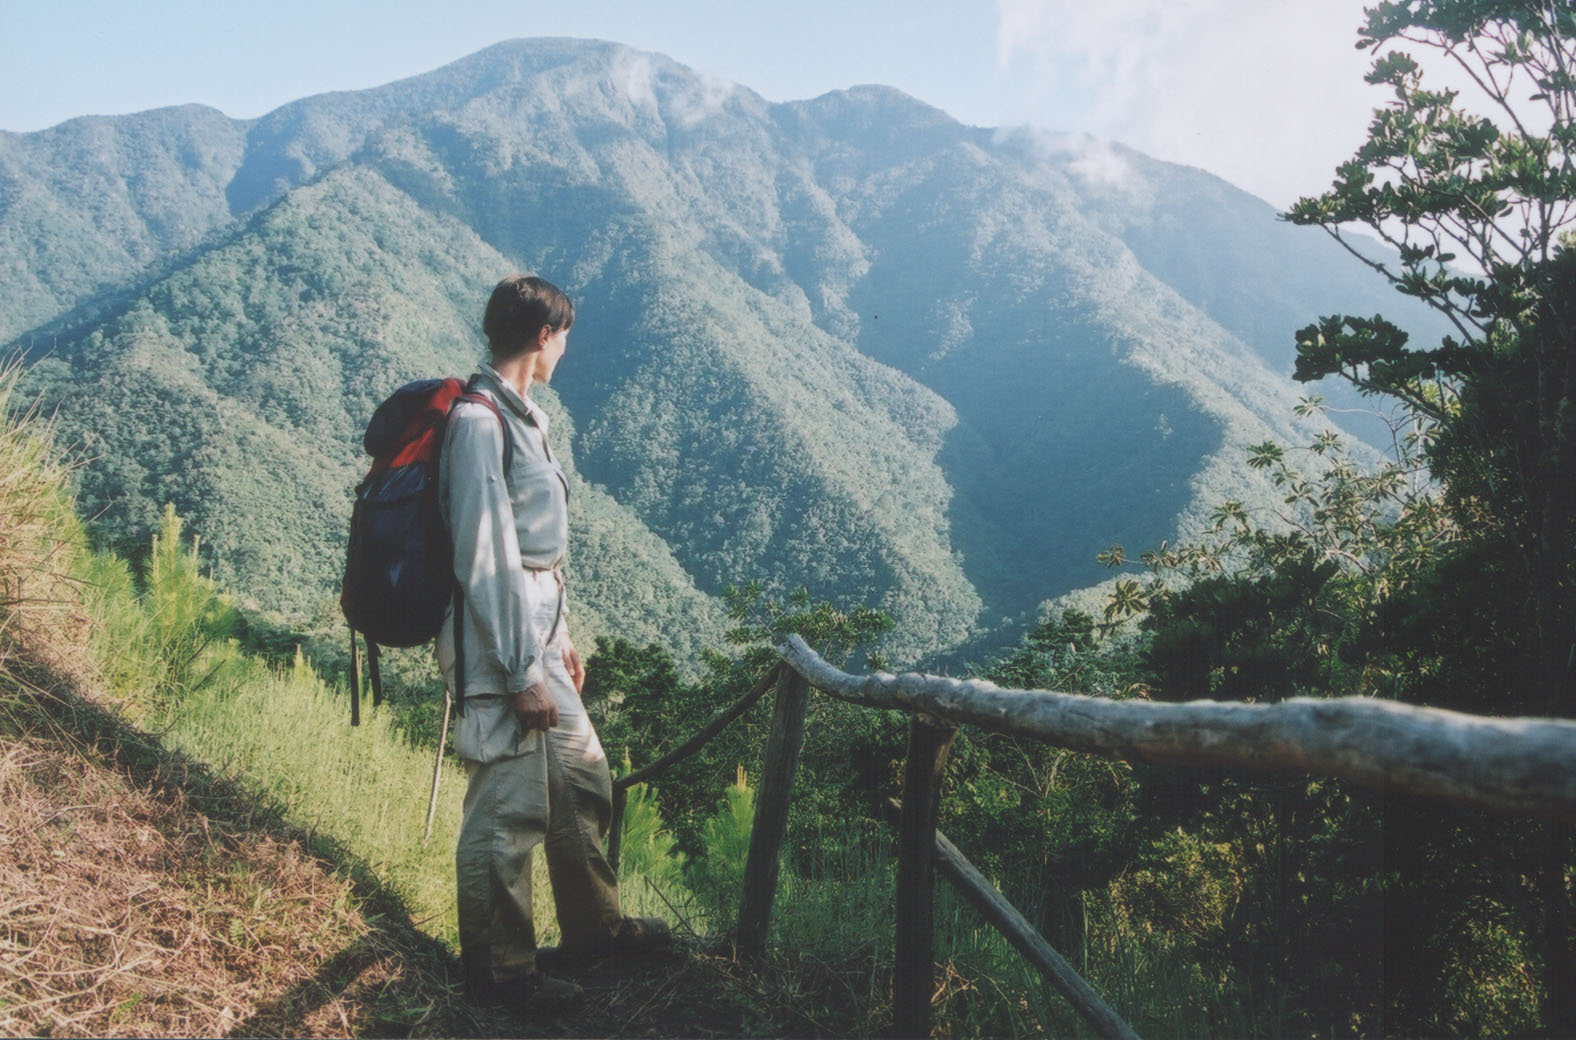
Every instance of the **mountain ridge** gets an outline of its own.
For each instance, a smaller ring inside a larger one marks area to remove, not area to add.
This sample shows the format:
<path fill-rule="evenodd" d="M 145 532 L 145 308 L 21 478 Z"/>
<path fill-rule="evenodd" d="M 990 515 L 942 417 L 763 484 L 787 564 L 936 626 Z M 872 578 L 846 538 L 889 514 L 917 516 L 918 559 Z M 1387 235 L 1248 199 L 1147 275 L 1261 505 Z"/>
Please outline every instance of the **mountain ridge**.
<path fill-rule="evenodd" d="M 163 153 L 144 188 L 69 215 L 56 254 L 20 243 L 53 184 L 0 137 L 0 199 L 35 198 L 28 206 L 0 202 L 0 270 L 27 268 L 38 290 L 0 309 L 0 336 L 20 337 L 76 314 L 30 377 L 67 431 L 104 448 L 81 476 L 102 534 L 135 545 L 166 497 L 188 511 L 217 571 L 261 605 L 309 618 L 335 581 L 362 416 L 401 379 L 463 368 L 481 353 L 475 317 L 490 282 L 514 269 L 538 270 L 565 287 L 581 310 L 569 359 L 550 394 L 596 510 L 580 540 L 629 558 L 585 561 L 592 628 L 704 641 L 720 632 L 722 587 L 750 579 L 887 608 L 899 621 L 889 647 L 899 659 L 924 660 L 1033 617 L 1043 602 L 1105 576 L 1092 557 L 1111 540 L 1151 545 L 1201 523 L 1214 500 L 1273 494 L 1239 463 L 1246 445 L 1271 437 L 1300 443 L 1324 426 L 1291 415 L 1298 392 L 1285 377 L 1291 331 L 1328 309 L 1376 310 L 1383 291 L 1336 267 L 1337 246 L 1275 222 L 1270 207 L 1214 178 L 1101 142 L 1016 128 L 972 128 L 890 87 L 862 86 L 783 104 L 618 43 L 556 39 L 507 41 L 439 69 L 374 89 L 305 98 L 246 123 L 239 159 L 233 120 L 186 177 L 158 179 Z M 136 240 L 152 260 L 112 254 L 87 286 L 71 267 L 142 204 L 156 217 L 159 183 L 170 199 L 194 191 L 193 226 L 209 222 L 177 266 L 151 220 Z M 133 393 L 105 374 L 136 348 L 153 352 L 132 383 L 176 401 L 181 388 L 226 422 L 190 421 L 190 447 L 135 429 Z M 273 502 L 250 482 L 243 442 L 312 472 Z M 194 489 L 261 514 L 231 521 Z M 206 124 L 211 114 L 181 110 L 178 126 Z M 105 132 L 152 145 L 112 119 Z M 205 174 L 235 160 L 229 182 Z"/>

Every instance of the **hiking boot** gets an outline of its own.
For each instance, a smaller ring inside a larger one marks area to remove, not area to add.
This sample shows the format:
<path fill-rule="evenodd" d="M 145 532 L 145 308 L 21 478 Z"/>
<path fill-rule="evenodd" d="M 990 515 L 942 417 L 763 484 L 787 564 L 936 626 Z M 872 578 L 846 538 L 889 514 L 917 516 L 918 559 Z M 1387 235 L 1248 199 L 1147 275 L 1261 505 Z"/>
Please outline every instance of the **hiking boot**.
<path fill-rule="evenodd" d="M 671 944 L 672 937 L 669 925 L 663 919 L 652 917 L 623 917 L 607 939 L 593 945 L 565 944 L 558 947 L 544 947 L 537 950 L 537 962 L 550 964 L 595 958 L 614 958 L 644 955 L 663 949 Z"/>
<path fill-rule="evenodd" d="M 584 995 L 583 987 L 573 982 L 537 971 L 511 980 L 472 983 L 471 990 L 476 997 L 485 1003 L 519 1009 L 562 1010 L 570 1007 Z"/>
<path fill-rule="evenodd" d="M 668 923 L 661 918 L 651 917 L 626 917 L 622 919 L 609 944 L 608 953 L 617 956 L 632 956 L 651 953 L 671 945 L 672 937 Z"/>

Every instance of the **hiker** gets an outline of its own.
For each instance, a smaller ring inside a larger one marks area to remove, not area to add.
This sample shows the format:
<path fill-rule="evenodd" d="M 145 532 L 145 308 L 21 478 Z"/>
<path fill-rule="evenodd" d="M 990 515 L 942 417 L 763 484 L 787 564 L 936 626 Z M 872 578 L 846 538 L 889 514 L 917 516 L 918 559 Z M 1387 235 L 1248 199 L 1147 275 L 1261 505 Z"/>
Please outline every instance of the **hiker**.
<path fill-rule="evenodd" d="M 626 917 L 621 910 L 616 876 L 601 851 L 611 815 L 611 780 L 606 757 L 578 695 L 586 673 L 569 633 L 562 571 L 567 549 L 567 480 L 548 443 L 548 416 L 528 397 L 533 382 L 547 383 L 564 354 L 575 308 L 562 291 L 539 278 L 515 275 L 497 284 L 486 307 L 483 326 L 491 352 L 472 385 L 497 403 L 504 422 L 482 405 L 461 399 L 450 416 L 439 468 L 439 501 L 454 544 L 454 572 L 464 597 L 459 626 L 452 607 L 437 640 L 437 655 L 449 690 L 456 690 L 455 628 L 461 628 L 463 707 L 456 724 L 453 744 L 469 775 L 456 858 L 459 929 L 466 978 L 483 997 L 514 1003 L 565 1000 L 579 993 L 578 985 L 538 972 L 531 888 L 531 852 L 544 844 L 561 936 L 560 956 L 619 956 L 649 951 L 669 941 L 669 927 L 660 919 Z M 505 474 L 504 435 L 513 442 Z"/>

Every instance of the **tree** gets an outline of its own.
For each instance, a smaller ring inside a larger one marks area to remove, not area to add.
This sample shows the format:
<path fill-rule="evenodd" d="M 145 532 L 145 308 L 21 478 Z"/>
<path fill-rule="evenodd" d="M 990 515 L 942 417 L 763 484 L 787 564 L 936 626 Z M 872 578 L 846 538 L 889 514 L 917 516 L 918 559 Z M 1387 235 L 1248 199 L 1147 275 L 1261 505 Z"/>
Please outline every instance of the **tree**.
<path fill-rule="evenodd" d="M 799 589 L 782 601 L 768 596 L 759 582 L 724 590 L 733 627 L 726 634 L 735 654 L 709 648 L 700 653 L 703 672 L 694 682 L 685 680 L 668 651 L 656 643 L 641 647 L 623 638 L 600 638 L 588 664 L 583 697 L 609 756 L 639 769 L 671 750 L 715 718 L 718 712 L 747 692 L 778 660 L 775 646 L 789 633 L 799 633 L 837 664 L 862 651 L 864 666 L 880 669 L 885 662 L 865 648 L 893 627 L 883 611 L 868 607 L 838 608 Z M 870 792 L 890 779 L 889 759 L 901 751 L 904 730 L 879 713 L 826 698 L 812 699 L 794 807 L 797 818 L 819 813 L 828 818 L 862 817 L 876 824 L 880 816 L 871 809 L 894 791 L 882 789 L 879 798 Z M 702 854 L 703 828 L 721 794 L 735 779 L 740 767 L 757 770 L 771 719 L 772 701 L 767 696 L 701 748 L 652 781 L 665 820 L 687 853 Z"/>
<path fill-rule="evenodd" d="M 1109 626 L 1141 614 L 1140 627 L 1147 635 L 1141 654 L 1162 699 L 1276 700 L 1295 695 L 1364 694 L 1414 700 L 1419 690 L 1438 690 L 1438 665 L 1393 638 L 1392 604 L 1429 598 L 1425 576 L 1461 542 L 1461 528 L 1446 512 L 1421 458 L 1432 426 L 1414 417 L 1392 421 L 1392 457 L 1372 471 L 1353 461 L 1340 437 L 1328 431 L 1300 450 L 1267 442 L 1251 447 L 1246 465 L 1265 473 L 1282 496 L 1281 504 L 1262 513 L 1231 500 L 1216 507 L 1211 527 L 1191 541 L 1142 554 L 1150 578 L 1118 580 L 1104 615 Z M 1112 567 L 1126 562 L 1124 549 L 1115 545 L 1099 558 Z M 1313 397 L 1298 408 L 1305 415 L 1323 406 Z"/>
<path fill-rule="evenodd" d="M 1400 328 L 1380 317 L 1328 316 L 1298 333 L 1297 379 L 1341 375 L 1366 393 L 1392 397 L 1436 425 L 1427 460 L 1464 535 L 1418 584 L 1427 594 L 1391 597 L 1386 609 L 1395 626 L 1448 658 L 1456 702 L 1480 710 L 1571 715 L 1576 707 L 1576 272 L 1576 10 L 1568 0 L 1399 0 L 1370 8 L 1358 45 L 1377 51 L 1368 82 L 1391 88 L 1395 99 L 1375 114 L 1367 140 L 1323 195 L 1300 200 L 1286 216 L 1295 223 L 1323 227 L 1400 290 L 1440 311 L 1454 328 L 1438 345 L 1414 347 Z M 1544 1026 L 1576 1021 L 1576 956 L 1571 949 L 1570 826 L 1557 821 L 1539 831 L 1541 848 L 1521 869 L 1539 878 Z M 1419 49 L 1467 84 L 1461 89 L 1429 89 L 1420 62 L 1391 44 Z M 1396 249 L 1399 262 L 1376 258 L 1343 233 L 1349 227 L 1365 228 Z M 1476 623 L 1475 639 L 1462 639 L 1467 624 Z"/>
<path fill-rule="evenodd" d="M 1377 49 L 1394 41 L 1431 50 L 1474 85 L 1470 91 L 1426 89 L 1419 62 L 1397 50 L 1377 56 L 1367 80 L 1390 87 L 1396 98 L 1376 113 L 1366 142 L 1324 195 L 1300 200 L 1286 216 L 1295 223 L 1323 227 L 1405 294 L 1421 299 L 1446 317 L 1455 331 L 1436 346 L 1413 347 L 1405 333 L 1382 317 L 1328 316 L 1298 333 L 1298 380 L 1340 375 L 1368 393 L 1393 397 L 1437 425 L 1427 458 L 1457 518 L 1475 535 L 1461 551 L 1458 578 L 1475 572 L 1492 580 L 1471 580 L 1470 600 L 1504 610 L 1500 632 L 1511 658 L 1533 663 L 1495 674 L 1526 677 L 1489 709 L 1567 715 L 1576 709 L 1576 459 L 1576 344 L 1576 254 L 1571 251 L 1576 209 L 1576 11 L 1569 3 L 1526 0 L 1408 0 L 1371 9 L 1358 46 Z M 1377 234 L 1399 252 L 1399 262 L 1374 258 L 1343 232 L 1353 225 Z"/>

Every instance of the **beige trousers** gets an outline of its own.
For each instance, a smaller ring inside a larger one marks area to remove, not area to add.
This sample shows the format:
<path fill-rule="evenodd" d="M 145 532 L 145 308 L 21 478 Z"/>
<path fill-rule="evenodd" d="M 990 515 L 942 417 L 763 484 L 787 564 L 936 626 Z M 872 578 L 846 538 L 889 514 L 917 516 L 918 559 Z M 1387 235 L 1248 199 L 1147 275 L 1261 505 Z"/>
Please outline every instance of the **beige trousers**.
<path fill-rule="evenodd" d="M 469 779 L 456 855 L 458 910 L 462 960 L 472 980 L 503 983 L 534 971 L 536 946 L 531 889 L 531 856 L 538 845 L 543 845 L 564 949 L 593 949 L 607 942 L 622 919 L 616 878 L 601 849 L 611 816 L 611 782 L 607 760 L 562 659 L 561 627 L 544 651 L 544 681 L 559 711 L 559 725 L 548 731 L 522 731 L 507 697 L 468 697 L 455 729 L 455 750 L 465 763 Z M 532 620 L 542 636 L 552 629 L 558 601 L 555 588 L 539 598 L 544 616 Z M 531 579 L 556 582 L 549 573 Z"/>

